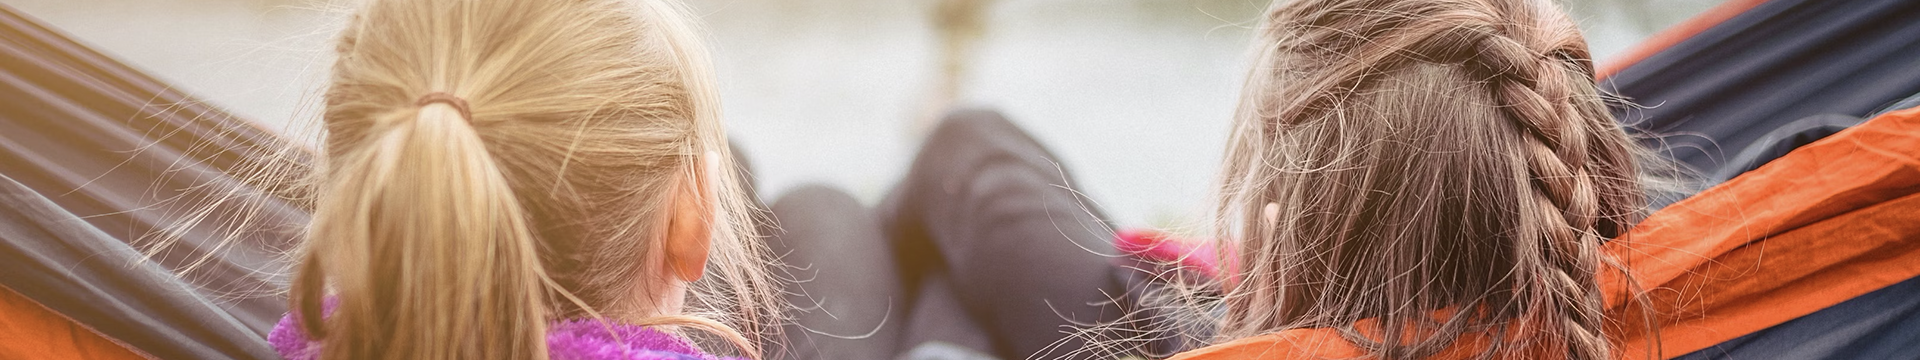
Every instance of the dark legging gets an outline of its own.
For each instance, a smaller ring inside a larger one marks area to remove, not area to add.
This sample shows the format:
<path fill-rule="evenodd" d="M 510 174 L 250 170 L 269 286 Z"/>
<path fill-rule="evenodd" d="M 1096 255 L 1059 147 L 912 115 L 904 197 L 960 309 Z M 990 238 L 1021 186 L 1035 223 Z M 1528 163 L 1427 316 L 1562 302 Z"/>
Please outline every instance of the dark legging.
<path fill-rule="evenodd" d="M 808 186 L 791 191 L 771 205 L 780 229 L 772 232 L 773 242 L 800 281 L 788 299 L 804 309 L 788 332 L 788 353 L 800 359 L 890 359 L 921 345 L 935 342 L 978 350 L 1006 359 L 1090 357 L 1083 340 L 1071 335 L 1080 325 L 1115 322 L 1124 315 L 1126 274 L 1111 263 L 1113 234 L 1098 208 L 1076 191 L 1072 180 L 1049 151 L 999 114 L 988 111 L 958 111 L 948 115 L 924 143 L 905 178 L 877 208 L 868 211 L 850 196 L 828 187 Z"/>

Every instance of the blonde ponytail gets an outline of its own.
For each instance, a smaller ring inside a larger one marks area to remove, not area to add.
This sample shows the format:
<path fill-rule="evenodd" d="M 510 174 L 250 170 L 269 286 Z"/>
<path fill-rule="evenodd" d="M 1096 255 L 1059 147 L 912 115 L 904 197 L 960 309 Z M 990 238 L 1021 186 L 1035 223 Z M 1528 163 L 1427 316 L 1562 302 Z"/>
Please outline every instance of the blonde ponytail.
<path fill-rule="evenodd" d="M 772 261 L 749 222 L 756 215 L 735 172 L 702 170 L 705 155 L 727 170 L 734 164 L 726 146 L 712 72 L 691 14 L 670 0 L 370 0 L 342 34 L 324 111 L 325 148 L 309 235 L 302 248 L 291 300 L 324 359 L 546 359 L 545 330 L 551 321 L 584 317 L 640 326 L 686 327 L 706 331 L 748 357 L 759 358 L 761 340 L 775 338 L 784 310 Z M 663 241 L 679 181 L 709 181 L 715 209 L 707 276 L 689 285 L 683 310 L 663 275 Z"/>
<path fill-rule="evenodd" d="M 308 322 L 311 333 L 324 335 L 324 359 L 471 359 L 492 358 L 545 359 L 544 333 L 546 321 L 539 278 L 543 276 L 526 214 L 479 137 L 454 107 L 437 103 L 375 121 L 381 129 L 334 158 L 323 200 L 318 203 L 310 234 L 320 240 L 307 250 L 307 261 L 328 270 L 340 306 L 322 322 Z M 295 295 L 305 318 L 322 318 L 315 299 L 323 295 L 319 287 L 303 286 Z"/>

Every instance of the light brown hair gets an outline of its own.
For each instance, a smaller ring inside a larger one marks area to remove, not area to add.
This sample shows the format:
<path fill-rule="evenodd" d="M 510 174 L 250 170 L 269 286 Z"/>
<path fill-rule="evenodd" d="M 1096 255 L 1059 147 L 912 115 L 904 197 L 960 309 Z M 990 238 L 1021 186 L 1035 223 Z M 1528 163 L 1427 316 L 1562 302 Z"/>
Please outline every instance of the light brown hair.
<path fill-rule="evenodd" d="M 1224 299 L 1226 310 L 1219 337 L 1236 338 L 1298 328 L 1335 328 L 1375 356 L 1390 359 L 1423 358 L 1447 348 L 1467 334 L 1487 337 L 1487 357 L 1542 356 L 1588 359 L 1611 358 L 1595 273 L 1611 266 L 1599 248 L 1638 221 L 1645 206 L 1634 158 L 1639 150 L 1609 114 L 1596 87 L 1592 63 L 1580 32 L 1559 8 L 1543 0 L 1276 0 L 1258 33 L 1256 61 L 1238 109 L 1225 163 L 1219 227 L 1237 256 L 1226 261 L 1239 267 Z"/>
<path fill-rule="evenodd" d="M 316 182 L 313 219 L 300 253 L 290 300 L 306 323 L 306 330 L 321 341 L 326 359 L 546 359 L 545 324 L 561 318 L 604 317 L 641 325 L 687 325 L 717 333 L 752 358 L 760 356 L 755 345 L 777 328 L 783 309 L 766 254 L 748 220 L 753 212 L 736 171 L 703 171 L 703 157 L 731 169 L 712 71 L 691 16 L 680 5 L 663 0 L 369 0 L 341 36 L 323 113 L 324 146 Z M 660 291 L 658 275 L 671 194 L 685 181 L 703 181 L 712 191 L 712 244 L 705 277 L 691 285 L 689 310 L 681 315 L 650 310 L 675 307 L 680 297 Z M 322 316 L 322 298 L 337 297 L 338 307 Z"/>

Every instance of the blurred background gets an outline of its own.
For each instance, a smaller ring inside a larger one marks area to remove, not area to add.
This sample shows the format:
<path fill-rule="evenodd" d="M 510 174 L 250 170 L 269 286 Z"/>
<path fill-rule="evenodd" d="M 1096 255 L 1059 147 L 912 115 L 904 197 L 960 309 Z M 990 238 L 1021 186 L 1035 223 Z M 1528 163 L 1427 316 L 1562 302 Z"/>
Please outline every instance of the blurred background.
<path fill-rule="evenodd" d="M 712 37 L 730 132 L 754 165 L 762 195 L 775 196 L 799 184 L 819 181 L 844 188 L 871 204 L 879 199 L 904 171 L 922 135 L 942 110 L 955 105 L 998 108 L 1052 149 L 1086 192 L 1121 226 L 1181 227 L 1204 217 L 1228 122 L 1245 69 L 1251 27 L 1268 2 L 1252 0 L 688 0 L 705 21 Z M 310 139 L 333 37 L 344 21 L 348 0 L 0 0 L 209 102 L 293 137 Z M 1656 32 L 1717 4 L 1719 0 L 1560 0 L 1586 31 L 1596 58 L 1604 62 Z"/>

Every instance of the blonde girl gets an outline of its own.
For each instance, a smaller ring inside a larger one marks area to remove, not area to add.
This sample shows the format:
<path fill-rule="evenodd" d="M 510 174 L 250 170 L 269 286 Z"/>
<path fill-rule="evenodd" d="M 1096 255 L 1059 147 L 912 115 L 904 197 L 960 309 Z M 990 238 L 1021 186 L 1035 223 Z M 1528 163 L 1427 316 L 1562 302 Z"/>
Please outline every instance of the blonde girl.
<path fill-rule="evenodd" d="M 744 357 L 759 358 L 757 345 L 779 325 L 780 300 L 747 217 L 750 210 L 727 149 L 707 54 L 686 10 L 668 0 L 368 0 L 340 38 L 323 117 L 325 135 L 310 230 L 300 249 L 291 299 L 294 310 L 269 339 L 290 359 L 675 359 L 711 357 L 683 337 L 702 333 L 715 335 Z"/>
<path fill-rule="evenodd" d="M 1221 246 L 1236 249 L 1218 338 L 1232 341 L 1181 354 L 1179 359 L 1448 358 L 1605 359 L 1621 355 L 1609 343 L 1595 276 L 1611 267 L 1599 247 L 1637 222 L 1644 206 L 1633 144 L 1604 108 L 1583 37 L 1563 12 L 1545 0 L 1276 0 L 1259 31 L 1257 60 L 1244 92 L 1225 163 L 1222 238 L 1239 239 Z"/>

